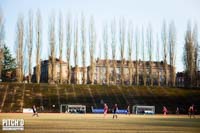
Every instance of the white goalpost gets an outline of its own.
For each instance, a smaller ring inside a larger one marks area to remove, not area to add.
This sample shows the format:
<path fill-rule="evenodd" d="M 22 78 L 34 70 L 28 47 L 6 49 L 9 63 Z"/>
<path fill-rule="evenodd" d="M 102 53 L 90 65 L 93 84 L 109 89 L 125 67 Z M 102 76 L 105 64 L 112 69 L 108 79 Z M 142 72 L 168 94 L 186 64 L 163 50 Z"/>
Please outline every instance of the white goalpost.
<path fill-rule="evenodd" d="M 60 113 L 86 113 L 86 106 L 84 105 L 73 105 L 65 104 L 61 104 L 60 107 Z"/>
<path fill-rule="evenodd" d="M 138 105 L 134 105 L 132 109 L 132 113 L 135 114 L 155 114 L 155 106 L 150 106 Z"/>

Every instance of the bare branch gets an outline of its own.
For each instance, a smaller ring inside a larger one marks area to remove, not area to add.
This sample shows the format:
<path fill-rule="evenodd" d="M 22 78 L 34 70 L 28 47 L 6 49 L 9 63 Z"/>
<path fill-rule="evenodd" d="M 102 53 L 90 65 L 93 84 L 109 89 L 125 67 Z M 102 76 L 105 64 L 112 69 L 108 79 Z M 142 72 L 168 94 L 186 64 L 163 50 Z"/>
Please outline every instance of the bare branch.
<path fill-rule="evenodd" d="M 36 33 L 36 82 L 39 83 L 40 83 L 40 76 L 41 70 L 40 66 L 41 68 L 40 63 L 40 55 L 41 51 L 40 53 L 41 49 L 41 41 L 42 37 L 41 39 L 42 33 L 41 29 L 42 27 L 42 22 L 40 10 L 37 10 L 36 19 L 36 31 L 35 29 Z"/>
<path fill-rule="evenodd" d="M 176 39 L 176 33 L 175 26 L 174 22 L 171 22 L 169 28 L 169 47 L 170 63 L 170 67 L 171 67 L 170 69 L 171 73 L 170 71 L 171 77 L 171 84 L 174 88 L 175 84 L 175 80 L 176 76 L 175 71 L 175 55 Z"/>
<path fill-rule="evenodd" d="M 86 84 L 87 80 L 86 67 L 86 35 L 85 22 L 85 18 L 83 14 L 82 13 L 81 20 L 81 36 L 82 50 L 82 58 L 83 72 L 83 84 Z"/>
<path fill-rule="evenodd" d="M 28 30 L 27 36 L 28 42 L 28 46 L 27 44 L 28 48 L 28 61 L 29 63 L 28 62 L 29 66 L 29 78 L 28 76 L 29 80 L 29 84 L 31 81 L 32 67 L 32 57 L 33 43 L 33 14 L 31 10 L 29 11 L 29 15 Z"/>
<path fill-rule="evenodd" d="M 61 12 L 59 15 L 59 54 L 60 68 L 60 76 L 59 74 L 60 78 L 60 82 L 62 85 L 63 79 L 63 74 L 62 70 L 63 66 L 62 68 L 62 61 L 63 63 L 62 59 L 63 47 L 63 18 Z"/>
<path fill-rule="evenodd" d="M 51 69 L 50 73 L 51 71 L 49 78 L 50 82 L 54 82 L 56 81 L 55 77 L 56 73 L 55 75 L 55 69 L 56 65 L 55 62 L 56 64 L 55 59 L 55 52 L 56 54 L 55 47 L 55 42 L 56 44 L 55 39 L 55 16 L 54 12 L 53 12 L 49 19 L 49 38 L 50 52 L 51 68 Z"/>
<path fill-rule="evenodd" d="M 151 24 L 149 24 L 147 31 L 147 43 L 149 58 L 149 69 L 150 67 L 149 71 L 149 75 L 150 85 L 153 86 L 153 82 L 152 69 L 152 55 L 153 51 L 152 53 L 153 49 L 153 37 Z"/>
<path fill-rule="evenodd" d="M 128 70 L 129 68 L 129 77 L 130 85 L 132 85 L 133 77 L 133 63 L 132 58 L 133 44 L 133 29 L 132 24 L 133 23 L 129 22 L 128 29 L 128 39 L 127 37 L 128 41 L 128 47 L 129 61 Z"/>
<path fill-rule="evenodd" d="M 69 85 L 71 82 L 71 72 L 70 59 L 72 42 L 72 35 L 71 37 L 72 32 L 71 15 L 69 14 L 68 13 L 67 18 L 66 22 L 67 20 L 66 31 L 66 42 L 67 52 L 67 56 L 68 70 L 67 78 Z"/>
<path fill-rule="evenodd" d="M 124 84 L 124 59 L 125 61 L 124 56 L 125 41 L 125 22 L 124 18 L 122 18 L 119 23 L 119 39 L 120 47 L 120 51 L 121 55 L 120 53 L 121 57 L 121 83 Z"/>
<path fill-rule="evenodd" d="M 23 80 L 23 51 L 24 45 L 23 47 L 24 41 L 24 22 L 23 22 L 24 20 L 22 15 L 18 17 L 17 26 L 17 68 L 18 66 L 17 73 L 17 80 L 18 82 L 22 82 Z"/>
<path fill-rule="evenodd" d="M 94 20 L 92 16 L 90 20 L 90 23 L 89 27 L 90 25 L 89 34 L 89 40 L 90 46 L 89 44 L 90 50 L 90 63 L 91 67 L 90 80 L 91 84 L 94 84 L 94 74 L 95 64 L 94 57 L 94 53 L 96 42 L 96 34 L 94 26 L 95 28 L 94 24 Z"/>

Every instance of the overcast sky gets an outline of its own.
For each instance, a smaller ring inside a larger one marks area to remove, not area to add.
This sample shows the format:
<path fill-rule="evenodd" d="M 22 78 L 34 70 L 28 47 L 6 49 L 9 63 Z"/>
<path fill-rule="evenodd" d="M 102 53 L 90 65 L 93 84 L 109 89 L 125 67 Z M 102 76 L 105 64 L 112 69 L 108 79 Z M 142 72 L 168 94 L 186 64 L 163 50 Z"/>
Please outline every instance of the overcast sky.
<path fill-rule="evenodd" d="M 59 12 L 62 12 L 65 20 L 67 14 L 70 12 L 73 18 L 77 18 L 80 19 L 81 13 L 84 13 L 86 20 L 86 25 L 88 29 L 88 26 L 90 17 L 93 16 L 94 17 L 97 34 L 97 45 L 102 39 L 102 34 L 101 32 L 104 24 L 107 23 L 109 26 L 111 21 L 114 18 L 118 19 L 123 16 L 128 24 L 129 21 L 132 21 L 135 30 L 137 26 L 140 32 L 142 27 L 146 28 L 148 24 L 151 23 L 153 29 L 154 41 L 154 46 L 156 43 L 156 36 L 158 36 L 160 40 L 161 27 L 164 19 L 168 23 L 174 21 L 176 28 L 177 35 L 176 40 L 176 70 L 181 72 L 184 68 L 182 58 L 183 55 L 184 37 L 188 21 L 190 20 L 192 24 L 196 22 L 200 28 L 200 0 L 135 0 L 0 0 L 0 5 L 3 11 L 5 18 L 5 29 L 6 35 L 5 39 L 6 43 L 10 48 L 13 54 L 15 54 L 14 49 L 15 42 L 16 38 L 16 24 L 17 18 L 19 14 L 23 14 L 25 18 L 25 23 L 27 23 L 28 12 L 30 9 L 35 13 L 37 9 L 40 9 L 42 16 L 43 34 L 43 38 L 42 42 L 43 46 L 42 58 L 45 59 L 48 57 L 48 23 L 49 17 L 53 11 L 56 15 L 58 19 Z M 154 47 L 154 60 L 156 59 L 156 55 L 155 46 Z M 96 52 L 96 56 L 98 55 L 99 49 L 97 48 Z M 163 52 L 160 52 L 162 58 Z M 86 63 L 89 64 L 89 59 Z M 80 60 L 78 64 L 81 64 Z M 58 40 L 56 44 L 58 45 Z"/>

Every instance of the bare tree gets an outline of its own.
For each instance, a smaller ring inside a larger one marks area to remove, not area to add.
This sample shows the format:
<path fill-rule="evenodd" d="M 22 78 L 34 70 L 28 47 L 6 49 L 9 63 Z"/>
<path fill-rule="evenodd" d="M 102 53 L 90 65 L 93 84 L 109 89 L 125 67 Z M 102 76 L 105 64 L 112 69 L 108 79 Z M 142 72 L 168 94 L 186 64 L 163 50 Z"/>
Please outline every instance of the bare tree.
<path fill-rule="evenodd" d="M 185 65 L 186 79 L 186 86 L 191 87 L 193 87 L 193 83 L 195 76 L 194 78 L 195 74 L 194 72 L 195 64 L 195 46 L 194 39 L 193 35 L 195 34 L 192 34 L 191 23 L 188 23 L 187 29 L 185 37 L 185 44 L 184 49 L 185 47 L 184 54 L 184 61 Z"/>
<path fill-rule="evenodd" d="M 94 77 L 95 63 L 94 55 L 96 42 L 96 35 L 95 31 L 94 20 L 92 16 L 90 20 L 90 24 L 89 27 L 90 25 L 89 34 L 89 40 L 90 46 L 89 44 L 90 48 L 90 63 L 91 61 L 90 65 L 91 63 L 90 79 L 91 84 L 94 84 Z"/>
<path fill-rule="evenodd" d="M 50 57 L 51 67 L 49 73 L 50 71 L 50 75 L 49 78 L 50 82 L 55 82 L 56 79 L 55 78 L 56 60 L 55 59 L 55 42 L 56 44 L 55 39 L 55 15 L 53 12 L 52 14 L 49 21 L 49 37 L 50 53 Z"/>
<path fill-rule="evenodd" d="M 133 62 L 132 57 L 133 45 L 132 47 L 133 43 L 133 29 L 132 24 L 133 23 L 129 22 L 128 31 L 128 47 L 129 61 L 128 67 L 129 71 L 129 77 L 130 85 L 132 85 L 133 79 Z"/>
<path fill-rule="evenodd" d="M 152 53 L 153 49 L 153 43 L 152 28 L 150 24 L 149 25 L 149 26 L 147 30 L 147 43 L 148 47 L 147 45 L 148 49 L 149 61 L 149 79 L 150 81 L 149 82 L 151 86 L 153 86 L 153 82 L 152 67 L 152 55 L 153 51 Z"/>
<path fill-rule="evenodd" d="M 165 77 L 165 85 L 168 86 L 168 75 L 167 60 L 167 32 L 166 23 L 167 22 L 163 21 L 161 37 L 162 37 L 163 49 L 163 59 L 164 63 L 163 68 L 164 66 L 164 71 L 165 75 L 164 73 Z"/>
<path fill-rule="evenodd" d="M 70 57 L 71 53 L 72 39 L 71 35 L 72 33 L 72 27 L 71 29 L 72 25 L 71 22 L 71 18 L 70 14 L 68 14 L 67 19 L 67 24 L 66 29 L 67 27 L 66 32 L 66 38 L 67 52 L 67 60 L 68 68 L 68 72 L 67 76 L 68 84 L 71 84 L 71 72 L 70 59 L 71 55 Z"/>
<path fill-rule="evenodd" d="M 74 21 L 74 55 L 75 67 L 76 72 L 78 68 L 78 19 L 75 23 Z M 76 81 L 74 81 L 76 85 L 77 83 L 77 74 L 75 72 L 74 76 L 75 75 L 74 79 L 75 78 L 74 80 Z"/>
<path fill-rule="evenodd" d="M 157 50 L 156 54 L 157 52 L 156 58 L 157 56 L 157 62 L 158 72 L 158 76 L 157 83 L 158 81 L 158 86 L 160 86 L 160 75 L 161 77 L 160 72 L 160 52 L 159 41 L 158 34 L 157 37 Z"/>
<path fill-rule="evenodd" d="M 114 82 L 115 85 L 116 83 L 117 78 L 116 67 L 116 22 L 114 18 L 111 24 L 111 28 L 112 42 L 111 41 L 112 48 L 112 52 L 113 66 L 113 75 L 112 75 Z"/>
<path fill-rule="evenodd" d="M 143 83 L 145 87 L 146 85 L 147 78 L 146 67 L 145 54 L 145 49 L 146 45 L 145 47 L 144 36 L 144 30 L 142 27 L 142 49 L 143 63 Z"/>
<path fill-rule="evenodd" d="M 32 69 L 32 56 L 33 42 L 33 14 L 31 10 L 29 11 L 29 15 L 28 30 L 28 34 L 27 32 L 28 36 L 27 34 L 28 44 L 27 43 L 28 51 L 28 59 L 29 69 L 29 73 L 28 71 L 29 74 L 28 79 L 29 77 L 28 82 L 31 83 Z"/>
<path fill-rule="evenodd" d="M 63 66 L 62 68 L 63 63 L 62 59 L 63 47 L 63 18 L 61 12 L 59 15 L 59 56 L 60 70 L 60 76 L 59 74 L 60 80 L 60 84 L 64 83 L 63 82 L 63 68 L 62 70 Z"/>
<path fill-rule="evenodd" d="M 200 58 L 199 60 L 199 55 L 198 50 L 199 52 L 198 36 L 198 27 L 196 23 L 193 28 L 193 32 L 192 35 L 193 37 L 195 50 L 194 51 L 194 61 L 195 67 L 194 65 L 195 79 L 194 84 L 197 88 L 199 84 L 198 81 L 199 83 L 199 79 L 198 75 L 199 77 L 198 72 L 199 64 Z"/>
<path fill-rule="evenodd" d="M 176 74 L 175 71 L 175 55 L 176 39 L 176 32 L 174 22 L 171 22 L 169 26 L 169 47 L 170 63 L 170 72 L 171 86 L 175 87 Z"/>
<path fill-rule="evenodd" d="M 102 69 L 103 68 L 99 67 L 99 83 L 102 84 Z M 102 53 L 101 55 L 102 52 L 102 49 L 101 42 L 99 42 L 99 59 L 103 58 L 102 57 Z"/>
<path fill-rule="evenodd" d="M 136 50 L 135 48 L 136 52 L 135 50 L 136 56 L 136 64 L 135 65 L 136 71 L 135 75 L 136 73 L 136 85 L 139 85 L 139 69 L 138 62 L 139 48 L 139 32 L 137 28 L 136 27 L 135 36 L 135 42 Z"/>
<path fill-rule="evenodd" d="M 28 33 L 28 29 L 27 27 L 25 32 L 24 30 L 24 38 L 26 39 L 24 39 L 23 54 L 23 73 L 24 79 L 26 75 L 25 74 L 29 73 L 29 62 L 28 57 L 29 59 L 28 46 L 28 38 L 26 38 L 26 34 Z M 26 80 L 25 78 L 24 80 Z"/>
<path fill-rule="evenodd" d="M 24 22 L 23 16 L 18 16 L 17 27 L 17 41 L 16 39 L 17 45 L 17 73 L 16 71 L 17 80 L 18 82 L 22 82 L 23 80 L 23 52 L 24 36 L 24 24 L 23 20 Z"/>
<path fill-rule="evenodd" d="M 3 53 L 3 47 L 5 42 L 4 41 L 5 37 L 4 24 L 4 18 L 2 9 L 0 7 L 0 80 L 2 77 L 2 68 L 3 64 L 2 66 L 3 60 L 3 56 L 4 58 Z"/>
<path fill-rule="evenodd" d="M 38 9 L 36 16 L 36 31 L 35 29 L 36 33 L 36 82 L 39 83 L 40 83 L 40 76 L 41 70 L 40 61 L 40 57 L 41 43 L 41 39 L 42 33 L 41 29 L 42 27 L 42 23 L 41 14 L 39 10 Z"/>
<path fill-rule="evenodd" d="M 105 24 L 103 32 L 103 36 L 104 48 L 104 56 L 106 63 L 106 84 L 109 84 L 110 83 L 109 76 L 110 78 L 110 74 L 109 70 L 110 72 L 109 68 L 110 68 L 108 56 L 108 37 L 107 24 Z"/>
<path fill-rule="evenodd" d="M 82 13 L 81 20 L 81 40 L 82 48 L 81 46 L 82 50 L 82 58 L 83 72 L 83 84 L 86 84 L 87 80 L 86 75 L 87 77 L 86 70 L 86 37 L 85 22 L 85 18 L 83 14 Z"/>
<path fill-rule="evenodd" d="M 119 38 L 120 48 L 121 62 L 121 82 L 123 86 L 124 82 L 124 62 L 125 64 L 124 60 L 125 62 L 124 55 L 125 41 L 125 22 L 124 18 L 122 18 L 119 23 Z"/>

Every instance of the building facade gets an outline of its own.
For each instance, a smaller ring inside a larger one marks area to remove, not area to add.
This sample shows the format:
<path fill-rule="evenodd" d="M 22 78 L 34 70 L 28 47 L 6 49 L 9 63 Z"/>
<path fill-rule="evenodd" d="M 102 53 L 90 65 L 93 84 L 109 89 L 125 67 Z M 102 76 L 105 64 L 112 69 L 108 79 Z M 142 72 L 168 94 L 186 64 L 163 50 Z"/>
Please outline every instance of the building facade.
<path fill-rule="evenodd" d="M 81 67 L 75 66 L 77 67 L 72 67 L 71 74 L 71 83 L 76 84 L 83 84 L 83 74 L 84 76 L 83 72 L 84 74 L 84 70 L 86 74 L 85 75 L 85 79 L 87 79 L 88 76 L 86 75 L 87 74 L 87 70 L 88 68 L 87 67 L 83 68 L 85 67 Z"/>
<path fill-rule="evenodd" d="M 52 82 L 52 79 L 54 79 L 53 83 L 54 82 L 59 82 L 60 80 L 60 60 L 56 58 L 55 61 L 55 71 L 53 75 L 52 72 L 52 64 L 50 60 L 47 60 L 41 61 L 41 65 L 40 65 L 41 67 L 40 82 L 47 83 L 48 81 L 48 83 Z M 62 77 L 63 83 L 66 83 L 67 81 L 67 72 L 68 74 L 67 63 L 63 61 L 62 62 Z M 33 72 L 32 81 L 35 82 L 36 82 L 36 67 L 33 68 Z"/>
<path fill-rule="evenodd" d="M 130 61 L 123 60 L 123 66 L 121 60 L 107 60 L 97 59 L 94 63 L 94 68 L 92 73 L 91 70 L 92 72 L 91 66 L 85 67 L 86 68 L 75 66 L 77 67 L 71 67 L 71 83 L 76 84 L 83 84 L 83 74 L 85 71 L 85 80 L 86 78 L 88 84 L 92 83 L 96 84 L 122 84 L 122 82 L 125 84 L 136 84 L 138 81 L 138 85 L 142 85 L 144 82 L 144 71 L 146 74 L 146 84 L 149 86 L 152 78 L 153 85 L 158 85 L 159 82 L 161 84 L 159 85 L 164 85 L 167 79 L 168 81 L 166 82 L 172 82 L 170 81 L 171 73 L 171 66 L 167 64 L 167 77 L 166 79 L 165 73 L 166 73 L 163 62 L 152 62 L 150 68 L 150 62 L 146 61 L 134 61 L 130 62 Z M 50 83 L 52 78 L 56 81 L 54 82 L 59 82 L 60 78 L 60 63 L 59 59 L 56 59 L 55 75 L 52 75 L 52 66 L 50 61 L 48 60 L 41 61 L 41 71 L 40 82 L 46 82 Z M 61 63 L 63 64 L 62 69 L 63 83 L 67 83 L 68 73 L 68 69 L 66 61 Z M 36 67 L 34 67 L 34 71 L 33 78 L 32 78 L 35 82 L 36 68 Z M 123 69 L 123 81 L 121 80 L 122 78 L 122 67 Z M 91 73 L 93 74 L 93 78 L 91 78 Z M 128 65 L 132 64 L 132 66 L 131 67 Z M 130 74 L 130 68 L 132 72 Z M 92 82 L 91 79 L 95 80 Z M 131 80 L 130 78 L 131 75 Z"/>
<path fill-rule="evenodd" d="M 182 72 L 178 72 L 176 75 L 176 86 L 179 87 L 187 87 L 188 85 L 188 81 L 186 80 L 188 80 L 186 75 L 184 71 Z M 200 85 L 200 71 L 197 71 L 196 74 L 196 78 L 195 78 L 193 87 L 197 87 L 197 89 Z"/>
<path fill-rule="evenodd" d="M 150 62 L 148 61 L 137 61 L 139 62 L 134 61 L 130 62 L 125 60 L 123 62 L 123 66 L 121 60 L 106 60 L 109 61 L 97 59 L 96 61 L 94 75 L 94 83 L 101 84 L 107 84 L 106 73 L 109 73 L 109 84 L 115 84 L 114 78 L 116 80 L 116 84 L 122 84 L 121 78 L 122 72 L 121 72 L 123 67 L 123 70 L 124 84 L 130 84 L 130 76 L 132 76 L 132 84 L 136 84 L 137 79 L 138 81 L 138 82 L 141 86 L 143 83 L 144 72 L 146 72 L 146 81 L 147 85 L 150 84 L 150 70 L 151 72 L 151 76 L 153 80 L 153 85 L 158 84 L 159 81 L 161 85 L 164 85 L 165 83 L 165 74 L 164 63 L 162 62 L 152 62 L 151 65 L 151 71 L 150 68 Z M 171 73 L 171 66 L 169 65 L 167 65 L 167 78 L 168 82 L 172 82 L 170 81 Z M 132 72 L 132 75 L 130 75 L 130 68 Z M 129 66 L 130 63 L 132 63 L 132 67 Z M 90 73 L 90 69 L 88 69 L 88 73 Z M 144 65 L 145 62 L 145 68 L 143 67 Z M 136 66 L 137 63 L 137 68 Z M 114 70 L 115 68 L 115 72 Z"/>

